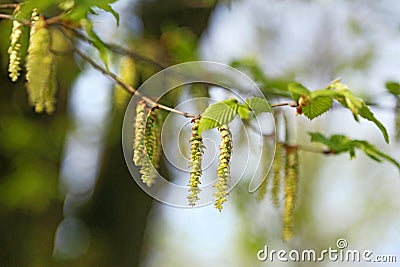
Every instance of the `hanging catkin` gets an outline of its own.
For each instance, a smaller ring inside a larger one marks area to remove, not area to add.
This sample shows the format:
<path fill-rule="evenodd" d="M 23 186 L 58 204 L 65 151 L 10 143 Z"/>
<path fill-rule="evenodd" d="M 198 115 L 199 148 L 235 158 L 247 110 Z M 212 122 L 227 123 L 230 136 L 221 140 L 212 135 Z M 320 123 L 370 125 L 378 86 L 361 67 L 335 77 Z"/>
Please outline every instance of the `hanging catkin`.
<path fill-rule="evenodd" d="M 282 229 L 282 236 L 283 240 L 288 240 L 293 236 L 294 213 L 296 203 L 298 188 L 298 148 L 295 146 L 290 146 L 286 147 L 287 154 L 286 159 L 285 173 L 284 196 L 283 224 Z"/>
<path fill-rule="evenodd" d="M 9 76 L 13 82 L 17 81 L 19 77 L 21 68 L 21 38 L 23 31 L 24 27 L 22 23 L 17 20 L 13 20 L 12 24 L 13 22 L 10 38 L 10 45 L 7 52 L 8 52 L 9 56 L 9 64 L 8 66 Z M 18 18 L 20 6 L 19 6 L 15 9 L 14 13 L 14 17 Z"/>
<path fill-rule="evenodd" d="M 269 163 L 269 159 L 268 155 L 272 149 L 271 143 L 270 145 L 270 140 L 272 136 L 263 136 L 263 144 L 261 154 L 261 162 L 263 170 L 265 170 L 264 173 L 263 180 L 258 190 L 257 201 L 262 201 L 267 193 L 267 188 L 272 177 L 272 172 L 268 170 L 269 166 L 268 165 Z"/>
<path fill-rule="evenodd" d="M 141 101 L 142 102 L 137 103 L 136 109 L 135 126 L 134 124 L 135 134 L 133 146 L 134 155 L 133 156 L 133 160 L 136 166 L 142 166 L 145 153 L 145 141 L 146 119 L 146 106 L 145 102 Z"/>
<path fill-rule="evenodd" d="M 136 166 L 140 167 L 139 174 L 140 172 L 142 181 L 149 187 L 155 182 L 156 175 L 156 171 L 159 167 L 159 162 L 161 154 L 161 129 L 162 119 L 158 109 L 154 108 L 149 111 L 144 101 L 137 102 L 136 110 L 135 125 L 134 123 L 135 133 L 133 144 L 133 161 Z"/>
<path fill-rule="evenodd" d="M 161 116 L 158 109 L 151 109 L 151 110 L 148 116 L 146 124 L 145 143 L 147 155 L 151 163 L 155 169 L 159 169 L 159 164 L 161 153 Z"/>
<path fill-rule="evenodd" d="M 400 142 L 400 96 L 397 96 L 397 98 L 395 110 L 395 128 L 396 134 L 395 138 L 397 142 Z"/>
<path fill-rule="evenodd" d="M 230 170 L 230 162 L 232 151 L 232 140 L 231 133 L 227 125 L 223 125 L 218 128 L 221 138 L 220 149 L 219 162 L 217 170 L 217 175 L 218 179 L 216 184 L 213 186 L 217 189 L 214 195 L 216 198 L 214 206 L 221 211 L 223 207 L 223 203 L 227 200 L 226 199 L 227 192 L 229 188 Z"/>
<path fill-rule="evenodd" d="M 161 144 L 160 135 L 161 131 L 160 120 L 157 109 L 151 109 L 147 117 L 147 121 L 145 121 L 144 144 L 144 148 L 136 149 L 138 151 L 136 155 L 134 153 L 134 161 L 138 162 L 139 166 L 141 166 L 140 172 L 142 181 L 149 187 L 155 183 L 156 174 L 157 174 L 156 170 L 159 166 L 159 162 L 161 151 Z M 143 135 L 142 129 L 140 129 L 139 134 Z M 138 127 L 142 127 L 142 122 L 139 121 L 140 126 Z M 141 156 L 141 160 L 137 158 Z M 141 145 L 144 143 L 139 143 Z M 142 140 L 138 141 L 142 142 Z"/>
<path fill-rule="evenodd" d="M 282 178 L 283 170 L 285 167 L 285 150 L 284 145 L 280 142 L 279 141 L 276 145 L 276 149 L 275 153 L 274 158 L 272 173 L 273 176 L 272 183 L 271 195 L 273 204 L 277 209 L 280 205 L 280 193 Z"/>
<path fill-rule="evenodd" d="M 41 112 L 45 111 L 50 114 L 54 111 L 55 97 L 55 91 L 56 91 L 54 79 L 54 58 L 50 51 L 50 35 L 43 16 L 38 16 L 35 10 L 32 15 L 30 37 L 29 42 L 28 53 L 26 62 L 27 76 L 26 74 L 27 82 L 27 88 L 31 104 L 35 107 L 35 112 Z"/>
<path fill-rule="evenodd" d="M 202 158 L 204 150 L 204 146 L 202 138 L 198 130 L 200 121 L 200 117 L 197 117 L 192 120 L 193 125 L 192 126 L 192 136 L 190 139 L 190 154 L 189 167 L 191 168 L 190 172 L 189 189 L 189 193 L 188 197 L 189 205 L 194 206 L 199 199 L 198 195 L 201 191 L 199 187 L 200 182 L 200 178 L 202 174 Z"/>

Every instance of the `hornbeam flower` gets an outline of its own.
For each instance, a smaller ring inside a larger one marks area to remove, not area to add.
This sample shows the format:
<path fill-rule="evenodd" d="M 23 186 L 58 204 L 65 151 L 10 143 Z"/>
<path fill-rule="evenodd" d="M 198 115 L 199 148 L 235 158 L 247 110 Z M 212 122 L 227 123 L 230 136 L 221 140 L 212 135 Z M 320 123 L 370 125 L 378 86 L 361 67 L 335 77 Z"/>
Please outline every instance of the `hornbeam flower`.
<path fill-rule="evenodd" d="M 188 199 L 191 206 L 195 206 L 196 201 L 199 200 L 198 195 L 201 191 L 199 187 L 200 182 L 200 178 L 202 174 L 202 158 L 204 151 L 204 146 L 202 138 L 198 131 L 200 121 L 200 117 L 197 117 L 192 120 L 193 124 L 192 129 L 192 136 L 190 140 L 190 157 L 189 166 L 191 167 L 189 185 L 190 186 Z"/>
<path fill-rule="evenodd" d="M 216 198 L 214 206 L 221 211 L 223 206 L 222 206 L 226 199 L 227 192 L 229 188 L 230 170 L 230 162 L 232 151 L 232 140 L 231 133 L 227 125 L 223 125 L 218 128 L 221 137 L 219 161 L 217 172 L 218 182 L 213 186 L 217 189 L 214 195 Z"/>

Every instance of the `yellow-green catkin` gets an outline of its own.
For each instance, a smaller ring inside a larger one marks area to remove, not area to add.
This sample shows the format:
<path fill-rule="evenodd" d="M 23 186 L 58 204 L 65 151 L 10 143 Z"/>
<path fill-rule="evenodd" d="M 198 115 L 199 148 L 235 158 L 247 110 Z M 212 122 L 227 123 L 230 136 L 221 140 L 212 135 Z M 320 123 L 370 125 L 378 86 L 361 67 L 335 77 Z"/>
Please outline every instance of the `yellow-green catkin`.
<path fill-rule="evenodd" d="M 149 188 L 150 187 L 155 183 L 156 173 L 156 172 L 150 160 L 144 155 L 144 159 L 141 167 L 139 173 L 141 174 L 141 178 L 142 182 L 146 184 Z"/>
<path fill-rule="evenodd" d="M 268 158 L 268 154 L 270 153 L 271 149 L 270 140 L 269 140 L 271 136 L 265 136 L 263 137 L 264 141 L 262 149 L 262 154 L 261 156 L 263 168 L 265 172 L 262 183 L 258 189 L 257 199 L 258 201 L 262 201 L 264 199 L 267 192 L 267 188 L 269 183 L 271 179 L 271 170 L 268 174 L 267 170 L 269 166 L 266 165 L 269 163 Z"/>
<path fill-rule="evenodd" d="M 12 24 L 12 28 L 10 38 L 10 45 L 8 49 L 9 59 L 8 72 L 9 70 L 9 76 L 13 82 L 17 81 L 20 75 L 21 65 L 21 39 L 24 27 L 22 23 L 16 20 L 13 20 Z M 14 17 L 18 17 L 19 10 L 19 6 L 15 9 L 14 13 Z"/>
<path fill-rule="evenodd" d="M 145 148 L 145 141 L 146 119 L 147 115 L 146 110 L 146 106 L 145 102 L 141 101 L 137 103 L 136 109 L 135 126 L 134 124 L 135 133 L 133 145 L 133 150 L 134 154 L 133 156 L 133 160 L 136 166 L 142 166 L 145 153 L 146 153 Z"/>
<path fill-rule="evenodd" d="M 161 154 L 161 120 L 159 112 L 159 109 L 152 109 L 149 114 L 147 119 L 146 126 L 145 142 L 147 154 L 149 158 L 155 169 L 159 169 L 159 162 Z"/>
<path fill-rule="evenodd" d="M 202 158 L 204 151 L 204 146 L 202 138 L 198 130 L 200 121 L 200 117 L 197 117 L 192 120 L 193 125 L 192 126 L 192 135 L 190 139 L 190 154 L 189 167 L 191 168 L 190 172 L 189 189 L 189 194 L 187 198 L 189 202 L 189 205 L 194 206 L 199 199 L 200 188 L 199 187 L 200 182 L 200 178 L 202 174 Z"/>
<path fill-rule="evenodd" d="M 397 96 L 397 99 L 395 111 L 395 129 L 396 133 L 395 138 L 397 142 L 400 142 L 400 96 Z"/>
<path fill-rule="evenodd" d="M 282 179 L 283 170 L 285 166 L 285 150 L 284 146 L 281 142 L 277 142 L 273 165 L 272 169 L 272 173 L 271 173 L 273 177 L 272 182 L 271 194 L 273 206 L 274 205 L 277 209 L 280 205 L 280 191 Z"/>
<path fill-rule="evenodd" d="M 296 204 L 298 189 L 298 149 L 295 145 L 286 147 L 287 152 L 286 161 L 285 173 L 284 196 L 283 224 L 282 229 L 282 240 L 290 240 L 293 234 L 294 217 L 294 213 Z"/>
<path fill-rule="evenodd" d="M 26 76 L 27 82 L 27 86 L 30 102 L 35 108 L 36 113 L 46 111 L 46 113 L 52 113 L 54 110 L 56 86 L 55 87 L 54 62 L 54 58 L 50 50 L 51 46 L 50 34 L 48 29 L 46 27 L 46 23 L 43 16 L 38 16 L 35 10 L 32 15 L 30 37 L 29 41 L 28 54 L 26 61 L 26 66 L 27 72 Z"/>
<path fill-rule="evenodd" d="M 120 79 L 128 85 L 133 86 L 135 86 L 134 85 L 136 81 L 136 68 L 134 59 L 130 57 L 126 56 L 125 56 L 121 59 L 120 63 L 119 74 Z M 116 108 L 120 110 L 124 110 L 126 107 L 131 97 L 131 93 L 118 84 L 117 84 L 114 89 L 114 101 Z"/>
<path fill-rule="evenodd" d="M 267 177 L 265 177 L 258 190 L 257 201 L 262 201 L 264 199 L 267 192 L 267 188 L 270 178 L 269 180 L 270 176 L 269 174 Z"/>
<path fill-rule="evenodd" d="M 142 155 L 141 166 L 140 172 L 142 181 L 149 187 L 155 183 L 156 174 L 156 170 L 159 166 L 159 162 L 161 154 L 161 125 L 160 116 L 158 113 L 158 109 L 152 109 L 149 113 L 147 117 L 147 121 L 145 123 L 144 143 L 145 147 L 145 154 Z"/>
<path fill-rule="evenodd" d="M 231 133 L 227 125 L 223 125 L 218 128 L 221 138 L 220 148 L 219 162 L 217 170 L 217 175 L 218 179 L 215 185 L 216 191 L 214 195 L 216 198 L 214 205 L 220 212 L 223 207 L 223 203 L 226 202 L 226 198 L 227 192 L 229 188 L 230 170 L 230 162 L 232 151 L 232 138 Z"/>

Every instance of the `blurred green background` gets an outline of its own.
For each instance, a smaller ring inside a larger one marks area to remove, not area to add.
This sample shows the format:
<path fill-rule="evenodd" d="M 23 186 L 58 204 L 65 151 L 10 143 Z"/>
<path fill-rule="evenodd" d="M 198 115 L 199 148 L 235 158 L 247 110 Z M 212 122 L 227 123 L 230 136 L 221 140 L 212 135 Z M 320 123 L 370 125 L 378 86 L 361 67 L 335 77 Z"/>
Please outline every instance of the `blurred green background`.
<path fill-rule="evenodd" d="M 281 211 L 273 208 L 268 195 L 263 202 L 257 202 L 255 194 L 247 194 L 247 184 L 243 183 L 232 192 L 222 214 L 211 207 L 192 209 L 178 209 L 154 201 L 139 188 L 128 172 L 121 149 L 121 129 L 124 110 L 113 106 L 113 83 L 73 56 L 59 56 L 57 110 L 54 115 L 36 114 L 28 104 L 23 78 L 16 85 L 8 79 L 7 69 L 10 22 L 3 19 L 0 23 L 1 75 L 0 120 L 0 266 L 296 266 L 357 266 L 363 263 L 339 263 L 335 262 L 301 263 L 261 262 L 257 260 L 257 251 L 267 245 L 273 249 L 321 249 L 336 248 L 337 238 L 346 238 L 351 249 L 370 249 L 376 254 L 395 255 L 400 262 L 399 172 L 388 163 L 378 164 L 363 156 L 352 161 L 346 156 L 325 156 L 304 152 L 300 153 L 300 186 L 294 238 L 286 243 L 280 240 Z M 136 1 L 120 0 L 112 6 L 121 14 L 121 26 L 117 29 L 111 15 L 100 12 L 93 17 L 96 32 L 107 41 L 125 46 L 147 59 L 136 57 L 137 86 L 163 67 L 192 60 L 209 60 L 229 64 L 234 60 L 259 63 L 263 72 L 261 82 L 252 72 L 247 73 L 260 82 L 266 96 L 295 79 L 312 88 L 320 88 L 339 76 L 357 94 L 379 105 L 373 109 L 377 116 L 387 127 L 392 137 L 392 144 L 386 145 L 373 125 L 367 122 L 355 123 L 348 111 L 337 109 L 312 122 L 294 114 L 294 110 L 284 108 L 295 131 L 296 143 L 308 143 L 307 131 L 317 130 L 327 133 L 343 133 L 359 139 L 367 139 L 395 158 L 400 159 L 399 144 L 394 141 L 395 98 L 385 93 L 384 83 L 388 80 L 400 80 L 400 4 L 396 1 L 280 1 L 274 0 L 202 1 L 170 0 Z M 172 95 L 163 101 L 174 107 L 178 98 Z M 161 171 L 168 174 L 170 166 L 164 163 Z M 275 96 L 270 102 L 282 100 Z M 367 266 L 382 266 L 370 262 Z M 383 266 L 398 266 L 387 263 Z"/>

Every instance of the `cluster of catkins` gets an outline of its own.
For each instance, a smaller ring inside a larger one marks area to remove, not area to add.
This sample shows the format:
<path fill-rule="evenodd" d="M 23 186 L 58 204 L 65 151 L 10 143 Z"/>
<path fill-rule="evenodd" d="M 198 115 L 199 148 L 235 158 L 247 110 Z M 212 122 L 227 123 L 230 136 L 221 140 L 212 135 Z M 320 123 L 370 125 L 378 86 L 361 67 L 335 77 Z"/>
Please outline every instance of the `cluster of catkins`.
<path fill-rule="evenodd" d="M 158 109 L 149 109 L 144 101 L 142 101 L 137 104 L 136 110 L 135 131 L 135 137 L 133 147 L 134 152 L 133 159 L 135 165 L 140 167 L 140 172 L 143 183 L 150 187 L 155 181 L 161 153 L 160 139 L 161 135 L 161 120 Z"/>
<path fill-rule="evenodd" d="M 54 112 L 56 87 L 55 84 L 55 60 L 54 56 L 51 52 L 51 40 L 49 31 L 47 27 L 45 19 L 34 10 L 31 16 L 29 42 L 26 60 L 26 72 L 27 88 L 30 102 L 35 108 L 35 112 L 45 112 L 50 113 Z M 9 64 L 8 68 L 10 77 L 13 82 L 17 81 L 20 75 L 21 67 L 21 39 L 25 26 L 18 20 L 14 20 L 10 37 L 11 41 L 8 51 L 9 55 Z M 19 18 L 18 7 L 15 12 L 15 17 Z"/>
<path fill-rule="evenodd" d="M 228 125 L 222 125 L 218 127 L 221 138 L 219 160 L 217 171 L 217 181 L 215 185 L 216 191 L 213 195 L 216 197 L 214 205 L 217 209 L 221 211 L 223 207 L 223 204 L 226 200 L 226 195 L 228 194 L 230 174 L 230 163 L 232 151 L 232 137 Z M 199 186 L 202 173 L 202 158 L 204 147 L 203 141 L 199 131 L 200 117 L 197 117 L 192 120 L 193 124 L 192 129 L 192 136 L 190 140 L 190 160 L 189 164 L 191 168 L 190 175 L 189 186 L 190 186 L 188 199 L 191 206 L 195 206 L 197 200 L 199 200 L 198 194 L 201 192 Z"/>
<path fill-rule="evenodd" d="M 282 185 L 283 187 L 283 205 L 282 228 L 282 237 L 284 240 L 288 240 L 293 236 L 294 214 L 298 189 L 298 147 L 296 146 L 290 146 L 284 143 L 278 142 L 276 145 L 276 149 L 272 169 L 261 185 L 259 192 L 259 199 L 262 200 L 267 192 L 267 186 L 271 180 L 271 194 L 272 202 L 277 209 L 280 205 L 280 196 Z M 282 184 L 282 180 L 284 180 L 283 186 Z"/>
<path fill-rule="evenodd" d="M 159 166 L 159 160 L 161 151 L 160 146 L 160 138 L 161 120 L 157 113 L 157 109 L 149 109 L 144 101 L 139 101 L 136 108 L 135 131 L 135 135 L 133 147 L 133 160 L 136 166 L 140 167 L 141 180 L 149 187 L 155 182 L 156 175 L 156 171 Z M 190 157 L 189 162 L 190 172 L 188 201 L 189 205 L 194 206 L 199 199 L 202 170 L 202 159 L 205 147 L 199 129 L 201 117 L 199 116 L 192 119 L 192 135 L 190 139 Z M 217 172 L 217 181 L 215 185 L 216 191 L 214 194 L 215 198 L 215 207 L 221 211 L 227 195 L 228 194 L 230 174 L 230 163 L 232 151 L 232 135 L 227 125 L 220 125 L 218 129 L 221 137 L 219 161 Z"/>

